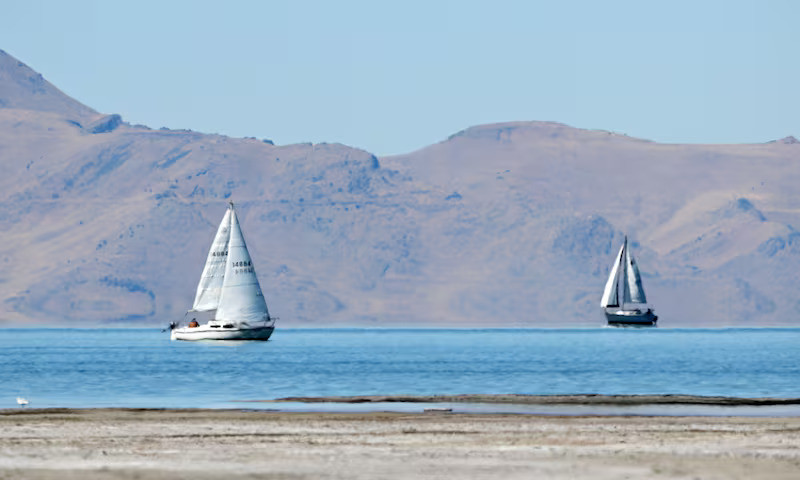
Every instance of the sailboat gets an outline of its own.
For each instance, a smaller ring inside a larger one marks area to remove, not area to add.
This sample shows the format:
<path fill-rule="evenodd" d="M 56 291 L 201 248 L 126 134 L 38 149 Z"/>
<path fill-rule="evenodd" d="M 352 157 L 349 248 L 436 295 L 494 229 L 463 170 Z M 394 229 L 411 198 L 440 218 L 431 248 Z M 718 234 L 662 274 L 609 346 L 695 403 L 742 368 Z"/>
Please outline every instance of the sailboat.
<path fill-rule="evenodd" d="M 268 340 L 274 330 L 275 318 L 270 316 L 242 232 L 233 202 L 231 202 L 218 228 L 210 249 L 197 289 L 192 308 L 185 315 L 183 322 L 170 324 L 171 340 Z"/>
<path fill-rule="evenodd" d="M 655 326 L 658 318 L 651 308 L 647 306 L 647 302 L 638 266 L 629 249 L 627 235 L 610 272 L 600 304 L 603 309 L 609 325 L 616 326 Z"/>

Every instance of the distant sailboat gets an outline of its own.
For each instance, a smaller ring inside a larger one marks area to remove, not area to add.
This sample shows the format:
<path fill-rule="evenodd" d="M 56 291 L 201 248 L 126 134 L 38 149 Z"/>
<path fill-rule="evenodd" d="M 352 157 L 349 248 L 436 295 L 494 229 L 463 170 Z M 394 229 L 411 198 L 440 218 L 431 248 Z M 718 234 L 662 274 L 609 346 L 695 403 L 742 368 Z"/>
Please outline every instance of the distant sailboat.
<path fill-rule="evenodd" d="M 609 325 L 618 326 L 655 326 L 658 318 L 648 306 L 637 263 L 630 253 L 626 237 L 613 265 L 607 281 L 601 301 L 601 305 L 603 309 Z"/>
<path fill-rule="evenodd" d="M 267 340 L 274 331 L 274 318 L 270 316 L 240 226 L 232 201 L 219 226 L 207 258 L 192 308 L 187 312 L 183 322 L 170 324 L 171 340 Z"/>

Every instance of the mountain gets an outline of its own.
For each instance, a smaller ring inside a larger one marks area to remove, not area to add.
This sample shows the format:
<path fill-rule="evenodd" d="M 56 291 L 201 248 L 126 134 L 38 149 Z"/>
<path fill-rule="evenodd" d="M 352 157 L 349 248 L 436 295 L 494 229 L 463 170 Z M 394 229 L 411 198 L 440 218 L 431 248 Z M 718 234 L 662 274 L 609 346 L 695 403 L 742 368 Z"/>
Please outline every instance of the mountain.
<path fill-rule="evenodd" d="M 472 127 L 417 152 L 384 158 L 340 144 L 273 145 L 271 141 L 129 125 L 118 115 L 102 115 L 68 97 L 14 58 L 0 51 L 0 161 L 3 167 L 0 225 L 6 236 L 0 247 L 0 323 L 160 325 L 181 318 L 191 301 L 212 237 L 229 200 L 234 199 L 271 313 L 280 317 L 279 326 L 367 325 L 372 326 L 552 326 L 603 325 L 599 299 L 610 264 L 626 233 L 639 260 L 647 292 L 664 326 L 721 325 L 797 325 L 800 309 L 797 289 L 800 260 L 800 199 L 794 192 L 800 178 L 800 145 L 787 139 L 755 145 L 665 145 L 604 131 L 583 130 L 552 122 L 518 122 Z"/>
<path fill-rule="evenodd" d="M 36 72 L 4 51 L 0 49 L 0 108 L 56 113 L 73 121 L 79 122 L 96 117 L 97 112 L 73 99 L 67 96 L 43 78 L 41 74 Z"/>
<path fill-rule="evenodd" d="M 445 141 L 413 153 L 380 161 L 459 194 L 465 212 L 475 212 L 463 225 L 480 226 L 463 232 L 471 254 L 483 257 L 481 276 L 494 280 L 480 282 L 457 307 L 465 313 L 479 305 L 487 315 L 507 305 L 507 314 L 518 320 L 527 307 L 533 321 L 549 324 L 568 324 L 597 316 L 599 292 L 624 234 L 629 234 L 645 278 L 645 287 L 665 325 L 729 325 L 796 324 L 800 310 L 797 283 L 800 237 L 794 226 L 800 224 L 800 201 L 794 187 L 800 179 L 800 147 L 787 141 L 753 145 L 664 145 L 603 131 L 580 130 L 556 123 L 521 122 L 473 127 L 456 134 Z M 519 292 L 515 298 L 503 291 L 514 281 L 520 284 L 509 290 Z"/>

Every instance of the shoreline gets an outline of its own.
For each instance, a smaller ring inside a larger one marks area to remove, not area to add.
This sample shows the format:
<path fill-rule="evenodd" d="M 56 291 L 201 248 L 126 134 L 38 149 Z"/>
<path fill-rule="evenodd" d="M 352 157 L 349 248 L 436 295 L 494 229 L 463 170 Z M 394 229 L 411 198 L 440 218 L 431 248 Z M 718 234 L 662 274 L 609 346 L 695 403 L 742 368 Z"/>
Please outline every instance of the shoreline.
<path fill-rule="evenodd" d="M 457 395 L 362 395 L 356 396 L 286 397 L 270 400 L 250 400 L 241 402 L 266 403 L 284 403 L 288 402 L 303 403 L 461 403 L 484 404 L 540 405 L 596 405 L 619 406 L 670 405 L 744 406 L 800 405 L 800 398 L 703 396 L 678 394 L 616 395 L 590 394 L 550 395 L 512 394 L 459 394 Z"/>
<path fill-rule="evenodd" d="M 83 405 L 73 406 L 47 405 L 0 409 L 0 415 L 37 414 L 51 414 L 98 411 L 113 412 L 254 412 L 337 414 L 363 415 L 377 413 L 419 414 L 429 412 L 482 415 L 527 415 L 531 416 L 612 417 L 638 416 L 643 417 L 727 417 L 800 418 L 800 398 L 699 396 L 678 394 L 650 395 L 613 395 L 591 394 L 559 395 L 496 394 L 460 394 L 456 395 L 373 395 L 306 397 L 301 396 L 262 400 L 230 400 L 208 405 L 175 406 L 171 405 Z"/>
<path fill-rule="evenodd" d="M 800 466 L 800 417 L 781 418 L 723 417 L 551 416 L 526 415 L 374 412 L 366 413 L 299 413 L 205 409 L 102 409 L 17 409 L 0 412 L 0 478 L 23 478 L 31 480 L 160 479 L 266 478 L 317 479 L 385 479 L 408 480 L 422 478 L 526 479 L 530 478 L 607 480 L 622 478 L 684 479 L 697 477 L 707 479 L 746 478 L 754 480 L 795 479 Z"/>

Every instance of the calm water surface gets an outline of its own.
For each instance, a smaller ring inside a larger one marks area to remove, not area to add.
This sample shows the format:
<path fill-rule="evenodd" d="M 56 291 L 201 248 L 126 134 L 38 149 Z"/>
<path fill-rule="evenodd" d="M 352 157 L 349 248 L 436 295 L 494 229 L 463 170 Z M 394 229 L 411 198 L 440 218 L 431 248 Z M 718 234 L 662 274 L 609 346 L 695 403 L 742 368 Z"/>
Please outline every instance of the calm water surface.
<path fill-rule="evenodd" d="M 31 407 L 88 407 L 111 406 L 138 407 L 242 407 L 234 401 L 300 396 L 396 394 L 518 393 L 533 394 L 682 394 L 751 397 L 800 397 L 800 329 L 566 329 L 429 330 L 351 329 L 278 329 L 269 342 L 225 343 L 203 342 L 175 342 L 155 329 L 0 329 L 0 408 L 15 408 L 18 394 L 30 398 Z"/>

